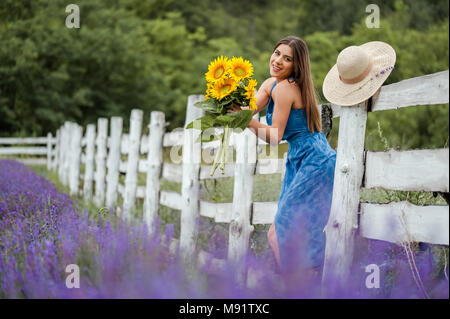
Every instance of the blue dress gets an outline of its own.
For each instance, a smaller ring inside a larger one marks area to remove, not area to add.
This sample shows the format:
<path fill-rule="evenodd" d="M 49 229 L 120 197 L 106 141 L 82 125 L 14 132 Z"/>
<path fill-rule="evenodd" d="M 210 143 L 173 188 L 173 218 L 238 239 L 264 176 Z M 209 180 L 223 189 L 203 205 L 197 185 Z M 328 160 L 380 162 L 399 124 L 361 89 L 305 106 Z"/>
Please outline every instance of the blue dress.
<path fill-rule="evenodd" d="M 317 267 L 323 264 L 325 249 L 325 234 L 323 230 L 328 220 L 331 206 L 336 158 L 336 153 L 330 146 L 325 136 L 321 131 L 313 133 L 308 130 L 306 113 L 304 109 L 291 109 L 282 139 L 287 141 L 289 146 L 287 154 L 286 169 L 280 192 L 278 203 L 278 208 L 275 218 L 275 228 L 283 271 Z M 272 88 L 269 101 L 267 106 L 266 119 L 268 125 L 272 125 L 272 119 L 274 104 L 271 96 L 273 89 L 277 83 L 275 82 Z"/>

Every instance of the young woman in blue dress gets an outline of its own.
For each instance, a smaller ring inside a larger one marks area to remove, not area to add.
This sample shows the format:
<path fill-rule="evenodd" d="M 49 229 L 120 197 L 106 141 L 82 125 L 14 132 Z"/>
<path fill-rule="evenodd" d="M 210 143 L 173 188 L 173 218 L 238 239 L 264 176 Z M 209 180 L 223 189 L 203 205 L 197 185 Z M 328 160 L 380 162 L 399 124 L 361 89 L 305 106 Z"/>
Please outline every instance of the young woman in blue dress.
<path fill-rule="evenodd" d="M 321 118 L 311 75 L 308 49 L 306 43 L 298 37 L 290 36 L 278 41 L 270 58 L 269 67 L 271 76 L 262 83 L 256 95 L 257 113 L 267 107 L 266 117 L 267 125 L 252 119 L 248 126 L 258 137 L 271 144 L 277 144 L 286 139 L 289 145 L 285 175 L 282 183 L 276 216 L 268 232 L 268 240 L 280 270 L 287 273 L 299 272 L 315 274 L 323 263 L 325 247 L 325 235 L 323 231 L 328 219 L 331 204 L 336 153 L 329 145 L 325 136 L 321 131 Z M 231 112 L 246 109 L 236 105 Z"/>

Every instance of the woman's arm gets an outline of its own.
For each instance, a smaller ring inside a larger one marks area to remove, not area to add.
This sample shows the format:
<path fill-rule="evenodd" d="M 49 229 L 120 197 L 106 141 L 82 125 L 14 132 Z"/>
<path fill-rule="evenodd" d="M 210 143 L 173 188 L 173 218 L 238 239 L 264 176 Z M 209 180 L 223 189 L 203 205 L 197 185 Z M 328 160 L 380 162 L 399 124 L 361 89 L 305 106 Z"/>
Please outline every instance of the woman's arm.
<path fill-rule="evenodd" d="M 258 113 L 264 109 L 269 99 L 271 87 L 272 86 L 274 82 L 274 78 L 267 78 L 261 85 L 255 96 L 257 109 L 252 112 L 254 116 L 257 112 Z"/>
<path fill-rule="evenodd" d="M 272 125 L 265 125 L 254 119 L 251 120 L 248 126 L 260 138 L 271 144 L 279 144 L 283 136 L 294 98 L 294 95 L 291 88 L 285 83 L 281 83 L 275 87 L 272 93 L 272 97 L 277 106 L 275 107 L 272 119 Z"/>

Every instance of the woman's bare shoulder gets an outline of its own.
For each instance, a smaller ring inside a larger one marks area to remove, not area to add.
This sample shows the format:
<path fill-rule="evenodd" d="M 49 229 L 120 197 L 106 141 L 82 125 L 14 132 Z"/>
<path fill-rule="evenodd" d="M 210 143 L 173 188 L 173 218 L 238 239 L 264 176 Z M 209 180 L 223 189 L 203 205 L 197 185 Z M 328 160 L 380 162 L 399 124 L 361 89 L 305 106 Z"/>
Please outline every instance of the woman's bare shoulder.
<path fill-rule="evenodd" d="M 279 94 L 292 96 L 293 98 L 297 93 L 298 95 L 298 87 L 296 83 L 297 82 L 291 82 L 286 79 L 277 84 L 274 89 L 272 94 L 275 95 L 279 95 Z"/>
<path fill-rule="evenodd" d="M 271 89 L 274 84 L 276 80 L 274 77 L 270 77 L 263 81 L 263 82 L 260 87 L 260 90 L 262 90 L 269 95 L 270 95 L 270 93 Z"/>

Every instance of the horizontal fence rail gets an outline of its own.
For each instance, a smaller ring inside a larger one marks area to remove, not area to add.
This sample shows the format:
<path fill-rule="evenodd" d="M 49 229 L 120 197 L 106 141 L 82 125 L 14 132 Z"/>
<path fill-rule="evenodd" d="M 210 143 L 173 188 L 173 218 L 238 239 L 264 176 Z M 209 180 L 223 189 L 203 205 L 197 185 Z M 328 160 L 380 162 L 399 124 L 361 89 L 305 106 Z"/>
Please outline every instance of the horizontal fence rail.
<path fill-rule="evenodd" d="M 41 137 L 9 138 L 0 138 L 0 157 L 11 158 L 28 165 L 47 165 L 47 169 L 51 169 L 53 164 L 55 163 L 56 151 L 54 148 L 57 142 L 57 138 L 52 137 L 52 133 L 48 133 L 47 137 Z M 18 158 L 10 155 L 24 155 L 26 156 L 33 155 L 33 158 L 24 158 L 20 157 Z M 33 145 L 31 146 L 15 146 L 17 145 Z M 16 145 L 6 147 L 1 145 Z M 38 145 L 44 145 L 42 146 L 36 146 Z M 39 156 L 44 155 L 46 156 Z"/>

